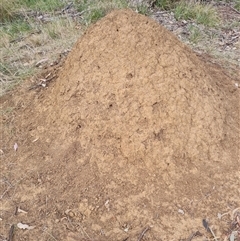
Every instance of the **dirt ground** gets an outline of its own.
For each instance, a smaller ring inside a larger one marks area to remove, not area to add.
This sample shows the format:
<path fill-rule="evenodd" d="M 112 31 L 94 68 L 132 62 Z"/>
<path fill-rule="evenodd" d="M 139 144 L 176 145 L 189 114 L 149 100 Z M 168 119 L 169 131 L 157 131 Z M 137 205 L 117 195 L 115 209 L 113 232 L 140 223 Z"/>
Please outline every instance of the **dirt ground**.
<path fill-rule="evenodd" d="M 198 56 L 181 42 L 171 33 L 153 20 L 129 10 L 118 10 L 111 13 L 91 27 L 78 41 L 57 74 L 59 76 L 44 88 L 39 87 L 29 90 L 29 82 L 1 98 L 2 116 L 1 160 L 0 217 L 1 228 L 0 240 L 65 240 L 69 241 L 88 240 L 102 241 L 107 240 L 189 240 L 209 240 L 217 237 L 221 240 L 227 240 L 234 230 L 235 240 L 239 240 L 240 213 L 239 104 L 239 89 L 237 83 L 227 75 L 217 66 Z M 20 229 L 18 223 L 26 224 L 35 228 L 28 230 Z M 203 225 L 203 218 L 210 225 L 207 232 Z"/>

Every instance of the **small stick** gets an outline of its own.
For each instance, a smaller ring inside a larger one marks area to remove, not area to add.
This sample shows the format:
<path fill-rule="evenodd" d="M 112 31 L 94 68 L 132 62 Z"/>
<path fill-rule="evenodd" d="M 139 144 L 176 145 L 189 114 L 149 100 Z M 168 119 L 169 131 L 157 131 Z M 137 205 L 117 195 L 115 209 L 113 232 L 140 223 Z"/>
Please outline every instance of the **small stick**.
<path fill-rule="evenodd" d="M 150 230 L 150 228 L 148 225 L 142 232 L 139 238 L 138 237 L 138 241 L 141 241 L 143 237 L 148 230 Z"/>
<path fill-rule="evenodd" d="M 210 232 L 214 238 L 214 240 L 216 240 L 217 241 L 218 239 L 213 231 L 209 226 L 208 228 Z"/>
<path fill-rule="evenodd" d="M 231 9 L 237 13 L 240 14 L 240 12 L 236 9 L 235 8 L 230 6 Z"/>
<path fill-rule="evenodd" d="M 14 225 L 11 225 L 11 228 L 10 228 L 8 241 L 12 241 L 13 240 L 14 230 Z"/>
<path fill-rule="evenodd" d="M 18 206 L 16 206 L 15 213 L 13 214 L 17 215 L 18 213 Z"/>

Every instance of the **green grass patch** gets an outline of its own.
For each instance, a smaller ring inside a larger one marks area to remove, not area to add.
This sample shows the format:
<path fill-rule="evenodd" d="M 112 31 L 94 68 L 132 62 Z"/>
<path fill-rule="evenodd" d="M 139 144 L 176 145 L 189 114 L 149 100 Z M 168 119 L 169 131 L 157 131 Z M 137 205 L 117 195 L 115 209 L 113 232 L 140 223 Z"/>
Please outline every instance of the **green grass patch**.
<path fill-rule="evenodd" d="M 23 16 L 26 12 L 30 10 L 44 12 L 53 12 L 57 10 L 60 10 L 69 3 L 68 2 L 67 0 L 1 0 L 0 9 L 0 21 L 4 23 L 19 18 L 19 16 Z"/>
<path fill-rule="evenodd" d="M 77 10 L 77 11 L 81 13 L 82 21 L 80 21 L 87 25 L 88 25 L 95 22 L 101 18 L 105 15 L 105 11 L 103 7 L 100 7 L 98 2 L 91 0 L 76 0 L 75 3 L 75 7 Z M 101 2 L 100 0 L 99 2 Z"/>
<path fill-rule="evenodd" d="M 15 2 L 17 6 L 20 6 L 25 9 L 29 9 L 39 11 L 45 12 L 49 12 L 62 9 L 66 4 L 67 6 L 68 1 L 64 0 L 16 0 Z"/>
<path fill-rule="evenodd" d="M 154 4 L 155 6 L 160 8 L 164 10 L 169 10 L 173 8 L 175 4 L 178 0 L 156 0 Z"/>
<path fill-rule="evenodd" d="M 16 19 L 11 22 L 7 23 L 1 27 L 0 28 L 0 32 L 3 32 L 14 38 L 16 36 L 18 36 L 30 31 L 33 29 L 31 24 L 27 21 L 20 19 Z"/>
<path fill-rule="evenodd" d="M 87 16 L 86 21 L 89 23 L 94 23 L 98 21 L 100 19 L 106 15 L 107 11 L 105 8 L 101 8 L 101 7 L 99 8 L 95 8 L 94 10 L 94 8 L 90 10 L 88 15 Z"/>
<path fill-rule="evenodd" d="M 179 19 L 192 20 L 196 20 L 197 23 L 202 24 L 206 26 L 213 27 L 218 25 L 219 23 L 219 18 L 216 10 L 212 5 L 208 4 L 204 4 L 187 2 L 181 2 L 177 4 L 175 10 L 174 8 L 174 13 L 175 17 L 178 21 Z"/>
<path fill-rule="evenodd" d="M 235 0 L 234 3 L 234 8 L 239 11 L 240 11 L 240 0 Z"/>
<path fill-rule="evenodd" d="M 143 15 L 148 16 L 150 13 L 148 6 L 147 6 L 143 4 L 139 4 L 141 5 L 137 5 L 136 8 L 137 12 Z"/>

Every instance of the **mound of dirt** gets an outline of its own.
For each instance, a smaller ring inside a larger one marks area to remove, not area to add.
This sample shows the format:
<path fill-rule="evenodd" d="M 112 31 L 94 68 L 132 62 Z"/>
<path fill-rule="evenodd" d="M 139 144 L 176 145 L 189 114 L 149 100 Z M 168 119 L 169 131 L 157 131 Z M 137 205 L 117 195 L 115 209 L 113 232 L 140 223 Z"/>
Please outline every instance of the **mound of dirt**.
<path fill-rule="evenodd" d="M 217 236 L 222 234 L 221 221 L 216 221 L 217 214 L 238 206 L 240 193 L 239 184 L 239 116 L 238 91 L 230 79 L 220 70 L 204 62 L 169 32 L 151 19 L 128 10 L 121 10 L 112 12 L 89 29 L 79 40 L 69 55 L 56 81 L 45 91 L 15 98 L 14 104 L 18 103 L 20 116 L 15 115 L 16 134 L 9 139 L 9 143 L 16 141 L 19 147 L 18 151 L 10 150 L 4 155 L 15 165 L 10 165 L 6 160 L 2 167 L 9 178 L 17 183 L 15 189 L 10 188 L 4 199 L 2 219 L 6 222 L 6 231 L 9 224 L 21 221 L 32 225 L 36 228 L 25 233 L 18 229 L 15 236 L 29 240 L 47 240 L 53 236 L 57 240 L 182 240 L 197 231 L 203 234 L 202 219 L 207 217 L 215 224 Z M 9 215 L 16 206 L 28 211 L 28 214 Z"/>

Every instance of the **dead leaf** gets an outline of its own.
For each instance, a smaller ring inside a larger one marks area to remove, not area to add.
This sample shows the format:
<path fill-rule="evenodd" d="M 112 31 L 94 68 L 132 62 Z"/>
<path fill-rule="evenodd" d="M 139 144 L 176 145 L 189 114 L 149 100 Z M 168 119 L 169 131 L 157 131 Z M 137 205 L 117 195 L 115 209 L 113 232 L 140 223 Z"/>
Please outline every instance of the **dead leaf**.
<path fill-rule="evenodd" d="M 19 229 L 25 229 L 23 230 L 27 229 L 30 230 L 35 228 L 35 226 L 29 226 L 28 224 L 18 223 L 17 226 Z"/>

